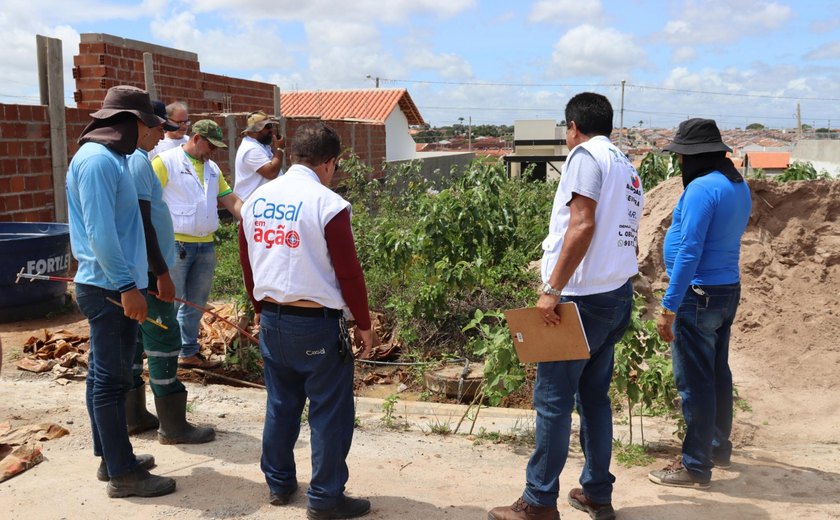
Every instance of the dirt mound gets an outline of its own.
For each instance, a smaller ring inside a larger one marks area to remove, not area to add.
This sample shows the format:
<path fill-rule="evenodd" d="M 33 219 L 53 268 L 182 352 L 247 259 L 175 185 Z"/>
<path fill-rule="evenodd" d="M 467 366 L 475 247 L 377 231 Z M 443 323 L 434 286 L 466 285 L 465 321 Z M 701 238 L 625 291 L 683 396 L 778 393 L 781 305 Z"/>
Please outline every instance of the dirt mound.
<path fill-rule="evenodd" d="M 749 180 L 752 193 L 752 214 L 742 242 L 741 261 L 742 297 L 733 334 L 731 361 L 737 385 L 755 412 L 753 421 L 762 424 L 756 435 L 796 437 L 834 441 L 840 383 L 837 376 L 840 365 L 840 239 L 840 181 L 806 181 L 783 183 L 766 180 Z M 648 194 L 640 231 L 640 268 L 643 274 L 637 288 L 646 294 L 660 293 L 668 286 L 662 256 L 662 246 L 673 208 L 682 192 L 681 179 L 677 178 L 663 183 Z"/>

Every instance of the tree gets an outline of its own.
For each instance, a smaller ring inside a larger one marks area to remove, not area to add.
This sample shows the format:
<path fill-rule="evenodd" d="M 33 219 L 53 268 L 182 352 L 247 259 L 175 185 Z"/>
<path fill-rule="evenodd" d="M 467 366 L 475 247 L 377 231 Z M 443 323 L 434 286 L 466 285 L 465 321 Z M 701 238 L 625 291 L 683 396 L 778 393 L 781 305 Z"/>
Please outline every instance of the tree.
<path fill-rule="evenodd" d="M 746 126 L 747 131 L 748 130 L 763 130 L 766 128 L 763 124 L 759 123 L 752 123 Z"/>

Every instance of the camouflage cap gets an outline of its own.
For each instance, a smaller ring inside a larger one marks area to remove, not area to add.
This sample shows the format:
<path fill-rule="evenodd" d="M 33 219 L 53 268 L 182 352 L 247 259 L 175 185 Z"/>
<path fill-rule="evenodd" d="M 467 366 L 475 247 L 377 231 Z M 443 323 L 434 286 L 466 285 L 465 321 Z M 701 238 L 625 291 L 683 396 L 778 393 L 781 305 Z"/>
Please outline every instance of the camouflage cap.
<path fill-rule="evenodd" d="M 227 146 L 223 139 L 224 139 L 222 129 L 214 120 L 204 119 L 198 121 L 192 125 L 193 133 L 198 135 L 204 138 L 217 147 L 222 148 L 227 148 Z"/>

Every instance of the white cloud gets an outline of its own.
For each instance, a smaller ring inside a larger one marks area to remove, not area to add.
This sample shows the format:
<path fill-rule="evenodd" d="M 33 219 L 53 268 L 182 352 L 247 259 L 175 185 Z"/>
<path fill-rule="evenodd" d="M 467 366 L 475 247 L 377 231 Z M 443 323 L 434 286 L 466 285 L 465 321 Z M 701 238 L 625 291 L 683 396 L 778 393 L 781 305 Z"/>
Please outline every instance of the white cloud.
<path fill-rule="evenodd" d="M 161 14 L 149 25 L 153 36 L 173 47 L 198 53 L 203 70 L 221 69 L 240 70 L 272 69 L 291 66 L 294 62 L 290 54 L 284 51 L 287 47 L 274 31 L 268 30 L 263 26 L 252 23 L 244 23 L 231 26 L 224 30 L 216 29 L 203 30 L 197 27 L 195 15 L 187 10 L 179 13 Z"/>
<path fill-rule="evenodd" d="M 700 44 L 733 42 L 746 35 L 750 35 L 780 28 L 794 16 L 790 6 L 763 0 L 687 0 L 683 13 L 676 19 L 668 21 L 663 32 L 664 36 L 669 42 L 677 44 Z"/>
<path fill-rule="evenodd" d="M 806 54 L 805 58 L 809 60 L 835 60 L 840 59 L 840 41 L 834 41 L 822 45 L 816 49 Z"/>
<path fill-rule="evenodd" d="M 436 70 L 442 78 L 454 80 L 469 80 L 473 78 L 473 72 L 470 63 L 462 57 L 451 53 L 435 53 L 427 49 L 407 50 L 408 55 L 405 60 L 405 64 L 411 68 L 425 70 Z"/>
<path fill-rule="evenodd" d="M 591 0 L 587 2 L 581 2 L 578 0 L 540 0 L 534 4 L 528 19 L 532 22 L 550 22 L 568 25 L 584 22 L 597 22 L 604 18 L 604 14 L 600 0 Z"/>
<path fill-rule="evenodd" d="M 585 24 L 572 29 L 562 36 L 555 45 L 552 58 L 555 71 L 562 76 L 602 76 L 608 79 L 620 79 L 634 70 L 648 66 L 647 58 L 644 50 L 634 42 L 634 37 L 611 28 L 597 28 L 591 25 Z"/>
<path fill-rule="evenodd" d="M 430 14 L 442 18 L 449 18 L 477 5 L 476 0 L 358 0 L 349 3 L 343 0 L 311 0 L 304 2 L 297 0 L 278 0 L 274 1 L 256 0 L 238 0 L 234 5 L 228 0 L 194 0 L 190 5 L 197 12 L 202 12 L 219 10 L 229 12 L 240 18 L 262 20 L 269 18 L 305 22 L 309 20 L 326 19 L 335 21 L 342 20 L 395 23 L 406 22 L 411 14 Z"/>
<path fill-rule="evenodd" d="M 675 63 L 681 63 L 693 60 L 697 55 L 695 47 L 681 46 L 674 49 L 672 55 L 672 61 Z"/>

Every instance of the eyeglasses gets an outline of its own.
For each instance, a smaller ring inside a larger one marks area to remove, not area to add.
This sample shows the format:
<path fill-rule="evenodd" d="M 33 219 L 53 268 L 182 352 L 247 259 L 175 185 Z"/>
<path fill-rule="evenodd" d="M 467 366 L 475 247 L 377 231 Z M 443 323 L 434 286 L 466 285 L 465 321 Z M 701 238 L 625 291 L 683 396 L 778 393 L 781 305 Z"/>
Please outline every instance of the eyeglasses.
<path fill-rule="evenodd" d="M 180 121 L 176 120 L 170 120 L 174 123 L 179 125 L 180 126 L 184 126 L 188 127 L 191 125 L 191 121 L 189 120 L 184 120 Z"/>
<path fill-rule="evenodd" d="M 263 126 L 263 129 L 273 129 L 274 127 L 275 126 L 271 123 L 268 123 Z"/>

